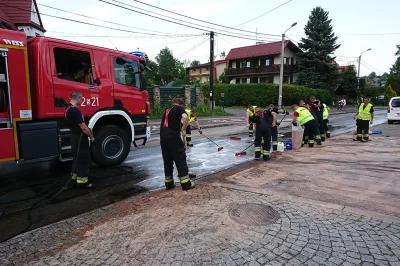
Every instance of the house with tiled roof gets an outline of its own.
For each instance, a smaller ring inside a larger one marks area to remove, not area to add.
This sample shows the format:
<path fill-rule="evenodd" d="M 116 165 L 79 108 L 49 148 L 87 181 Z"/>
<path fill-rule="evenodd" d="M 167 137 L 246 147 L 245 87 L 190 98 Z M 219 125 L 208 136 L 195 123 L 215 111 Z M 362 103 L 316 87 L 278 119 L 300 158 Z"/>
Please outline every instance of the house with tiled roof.
<path fill-rule="evenodd" d="M 270 43 L 262 43 L 250 46 L 235 48 L 232 49 L 226 57 L 228 69 L 227 75 L 230 83 L 279 83 L 279 79 L 280 71 L 282 42 L 272 42 Z M 294 83 L 297 79 L 297 72 L 296 74 L 297 65 L 296 54 L 303 52 L 295 44 L 288 40 L 284 42 L 284 62 L 283 83 Z"/>
<path fill-rule="evenodd" d="M 201 64 L 197 66 L 193 66 L 189 67 L 186 68 L 186 73 L 187 75 L 192 81 L 197 80 L 201 83 L 209 83 L 210 79 L 210 63 L 204 63 L 206 64 Z M 224 51 L 221 55 L 220 60 L 214 61 L 214 66 L 213 68 L 214 74 L 213 73 L 214 81 L 218 79 L 224 72 L 226 68 L 225 52 Z"/>
<path fill-rule="evenodd" d="M 40 16 L 36 0 L 0 0 L 0 28 L 4 28 L 6 29 L 24 31 L 28 37 L 43 36 L 45 32 Z"/>

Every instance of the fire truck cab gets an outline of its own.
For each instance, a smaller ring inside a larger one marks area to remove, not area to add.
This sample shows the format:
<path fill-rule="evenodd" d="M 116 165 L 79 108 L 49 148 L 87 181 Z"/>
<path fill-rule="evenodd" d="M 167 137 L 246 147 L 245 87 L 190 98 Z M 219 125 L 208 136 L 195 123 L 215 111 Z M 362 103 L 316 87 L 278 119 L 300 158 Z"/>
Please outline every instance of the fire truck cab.
<path fill-rule="evenodd" d="M 70 133 L 64 117 L 65 109 L 69 102 L 69 95 L 74 91 L 82 92 L 84 100 L 80 109 L 84 115 L 88 127 L 92 129 L 95 137 L 95 142 L 91 144 L 92 160 L 102 166 L 114 166 L 123 162 L 128 155 L 132 143 L 138 140 L 143 140 L 143 145 L 150 136 L 150 126 L 149 122 L 150 106 L 144 80 L 145 58 L 136 55 L 99 47 L 44 37 L 31 38 L 27 40 L 25 34 L 21 32 L 0 29 L 0 162 L 25 160 L 32 160 L 57 157 L 62 161 L 72 161 L 71 147 L 69 139 Z"/>

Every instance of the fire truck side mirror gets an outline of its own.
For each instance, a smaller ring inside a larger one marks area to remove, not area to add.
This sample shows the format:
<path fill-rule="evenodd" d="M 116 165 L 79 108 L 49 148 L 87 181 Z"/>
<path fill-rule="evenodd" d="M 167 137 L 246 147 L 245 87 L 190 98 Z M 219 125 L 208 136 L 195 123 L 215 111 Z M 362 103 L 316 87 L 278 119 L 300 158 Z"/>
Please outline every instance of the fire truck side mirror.
<path fill-rule="evenodd" d="M 99 78 L 95 79 L 94 78 L 93 83 L 98 86 L 101 84 L 101 83 Z"/>
<path fill-rule="evenodd" d="M 144 91 L 146 88 L 146 80 L 144 75 L 144 71 L 143 71 L 139 73 L 140 77 L 140 91 Z"/>

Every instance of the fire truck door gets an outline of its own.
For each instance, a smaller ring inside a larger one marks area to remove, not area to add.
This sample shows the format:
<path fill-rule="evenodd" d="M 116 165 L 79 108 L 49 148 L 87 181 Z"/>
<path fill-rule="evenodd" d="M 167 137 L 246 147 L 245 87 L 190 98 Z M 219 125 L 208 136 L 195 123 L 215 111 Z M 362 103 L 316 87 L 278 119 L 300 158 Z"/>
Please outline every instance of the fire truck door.
<path fill-rule="evenodd" d="M 11 100 L 9 81 L 8 68 L 8 49 L 0 48 L 0 162 L 15 160 L 14 133 L 12 117 Z"/>
<path fill-rule="evenodd" d="M 50 50 L 52 65 L 52 72 L 54 88 L 55 106 L 55 112 L 57 116 L 64 115 L 65 107 L 69 101 L 70 94 L 75 91 L 81 92 L 84 100 L 80 108 L 85 116 L 90 116 L 98 110 L 99 106 L 99 91 L 98 86 L 94 84 L 95 77 L 94 68 L 94 62 L 92 52 L 90 49 L 73 48 L 66 46 L 52 45 Z"/>

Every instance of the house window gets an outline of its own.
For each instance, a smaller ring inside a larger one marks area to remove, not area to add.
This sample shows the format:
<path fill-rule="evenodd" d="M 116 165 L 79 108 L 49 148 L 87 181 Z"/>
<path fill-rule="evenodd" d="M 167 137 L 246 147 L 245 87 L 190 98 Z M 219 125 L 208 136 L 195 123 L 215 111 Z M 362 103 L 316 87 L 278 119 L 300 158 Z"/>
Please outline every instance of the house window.
<path fill-rule="evenodd" d="M 250 68 L 251 66 L 251 62 L 249 61 L 246 62 L 246 67 Z"/>
<path fill-rule="evenodd" d="M 251 82 L 249 77 L 248 79 L 247 77 L 246 82 L 248 84 Z"/>
<path fill-rule="evenodd" d="M 290 84 L 293 84 L 293 75 L 291 75 L 290 78 Z"/>
<path fill-rule="evenodd" d="M 238 77 L 236 80 L 236 84 L 239 84 L 240 83 L 240 79 Z"/>
<path fill-rule="evenodd" d="M 266 59 L 265 67 L 266 66 L 270 66 L 270 59 Z"/>
<path fill-rule="evenodd" d="M 288 83 L 289 79 L 288 76 L 283 76 L 283 83 Z"/>
<path fill-rule="evenodd" d="M 138 88 L 140 87 L 140 83 L 138 69 L 138 62 L 136 61 L 131 62 L 127 62 L 121 58 L 114 57 L 114 67 L 115 79 L 118 84 L 120 84 Z"/>
<path fill-rule="evenodd" d="M 89 84 L 93 84 L 93 79 L 91 58 L 89 52 L 69 49 L 61 48 L 54 48 L 54 54 L 57 77 L 61 79 L 73 81 L 83 83 Z"/>
<path fill-rule="evenodd" d="M 294 65 L 294 58 L 291 58 L 291 65 Z"/>

